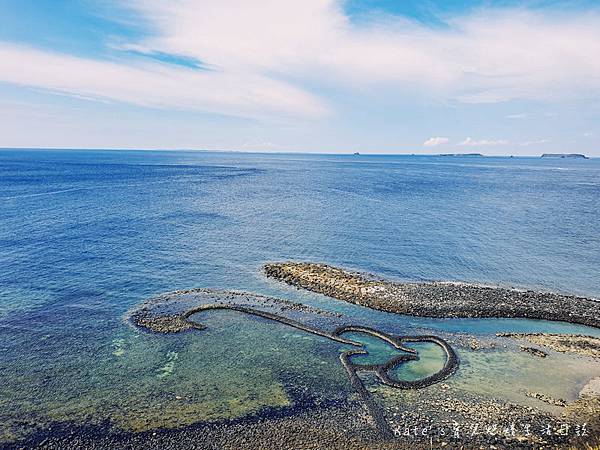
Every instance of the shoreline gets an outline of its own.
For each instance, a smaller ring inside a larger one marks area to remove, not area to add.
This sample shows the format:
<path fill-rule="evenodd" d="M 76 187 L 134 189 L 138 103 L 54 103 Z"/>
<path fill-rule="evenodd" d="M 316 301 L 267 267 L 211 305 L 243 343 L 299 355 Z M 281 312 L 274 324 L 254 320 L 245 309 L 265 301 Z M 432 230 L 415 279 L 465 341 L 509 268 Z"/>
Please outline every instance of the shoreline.
<path fill-rule="evenodd" d="M 263 265 L 267 277 L 286 283 L 299 289 L 304 289 L 351 303 L 382 311 L 412 316 L 438 318 L 516 318 L 555 321 L 588 326 L 600 329 L 600 303 L 589 298 L 553 293 L 548 293 L 458 282 L 395 282 L 375 278 L 365 273 L 351 271 L 325 264 L 302 262 L 276 262 Z"/>

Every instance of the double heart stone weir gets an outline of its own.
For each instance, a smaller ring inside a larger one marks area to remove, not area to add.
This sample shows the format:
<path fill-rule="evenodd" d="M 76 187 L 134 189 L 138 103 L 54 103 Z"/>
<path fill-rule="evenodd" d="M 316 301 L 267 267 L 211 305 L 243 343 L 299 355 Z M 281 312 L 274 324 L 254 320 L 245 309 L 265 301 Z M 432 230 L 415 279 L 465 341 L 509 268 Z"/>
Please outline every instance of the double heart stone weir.
<path fill-rule="evenodd" d="M 374 400 L 357 373 L 364 372 L 374 373 L 381 383 L 390 387 L 401 389 L 417 389 L 426 387 L 446 379 L 456 371 L 459 365 L 458 357 L 450 345 L 442 338 L 432 335 L 412 335 L 396 336 L 368 327 L 352 325 L 340 326 L 331 332 L 310 326 L 280 314 L 263 310 L 274 305 L 281 310 L 304 311 L 311 308 L 303 305 L 253 294 L 229 291 L 215 291 L 204 289 L 196 289 L 165 294 L 145 303 L 133 311 L 129 316 L 135 325 L 158 333 L 172 333 L 190 330 L 202 330 L 206 327 L 195 320 L 197 315 L 205 311 L 226 310 L 235 311 L 273 321 L 350 346 L 355 347 L 340 354 L 340 360 L 347 372 L 353 387 L 357 392 L 383 437 L 391 438 L 392 434 L 384 415 Z M 392 370 L 407 362 L 419 360 L 418 350 L 405 346 L 406 343 L 431 343 L 440 347 L 445 353 L 445 362 L 440 370 L 424 378 L 412 380 L 399 380 L 391 374 Z M 381 339 L 401 353 L 380 364 L 357 364 L 351 360 L 353 356 L 369 354 L 363 343 L 344 337 L 343 334 L 352 332 L 365 334 Z M 204 302 L 219 299 L 217 303 L 204 303 L 199 305 L 193 300 L 198 297 Z"/>

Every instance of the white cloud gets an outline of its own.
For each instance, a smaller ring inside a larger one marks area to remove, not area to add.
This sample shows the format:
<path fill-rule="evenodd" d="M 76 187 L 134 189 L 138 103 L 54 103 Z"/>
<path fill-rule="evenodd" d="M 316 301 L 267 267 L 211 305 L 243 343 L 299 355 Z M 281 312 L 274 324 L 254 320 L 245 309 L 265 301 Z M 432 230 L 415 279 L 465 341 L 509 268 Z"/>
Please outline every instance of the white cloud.
<path fill-rule="evenodd" d="M 506 145 L 510 143 L 506 140 L 488 140 L 484 139 L 480 140 L 475 140 L 470 137 L 468 137 L 458 145 L 463 146 L 475 146 L 473 147 L 482 146 L 497 146 Z"/>
<path fill-rule="evenodd" d="M 32 86 L 60 93 L 67 93 L 79 98 L 121 101 L 149 107 L 206 111 L 222 114 L 256 117 L 284 114 L 317 117 L 327 114 L 328 108 L 322 100 L 290 84 L 256 73 L 201 71 L 155 63 L 144 63 L 128 64 L 122 61 L 118 62 L 101 61 L 38 50 L 29 47 L 0 43 L 0 81 L 26 86 Z"/>
<path fill-rule="evenodd" d="M 471 102 L 489 102 L 521 98 L 542 98 L 589 94 L 589 89 L 600 91 L 600 62 L 594 55 L 600 54 L 600 16 L 592 14 L 585 16 L 554 15 L 522 10 L 485 10 L 450 20 L 448 29 L 430 28 L 395 16 L 383 17 L 369 25 L 355 26 L 343 12 L 343 1 L 335 0 L 264 0 L 249 2 L 245 0 L 200 1 L 196 0 L 133 0 L 132 5 L 158 28 L 158 35 L 137 44 L 154 51 L 181 54 L 199 59 L 217 67 L 300 75 L 338 83 L 396 83 L 405 87 L 418 86 L 425 91 Z"/>
<path fill-rule="evenodd" d="M 506 118 L 511 119 L 523 119 L 527 117 L 527 115 L 523 113 L 519 113 L 517 114 L 511 114 L 506 116 Z"/>
<path fill-rule="evenodd" d="M 432 137 L 428 139 L 423 143 L 423 146 L 437 146 L 449 143 L 449 139 L 445 137 Z"/>
<path fill-rule="evenodd" d="M 116 48 L 133 49 L 140 54 L 173 54 L 200 61 L 213 70 L 199 71 L 157 62 L 142 64 L 138 58 L 99 62 L 0 42 L 0 81 L 90 97 L 128 102 L 146 106 L 198 110 L 255 117 L 286 115 L 321 117 L 331 109 L 326 101 L 310 93 L 304 85 L 324 87 L 335 85 L 350 89 L 358 85 L 468 102 L 495 102 L 516 99 L 555 99 L 600 96 L 600 19 L 597 13 L 559 15 L 540 11 L 483 9 L 476 13 L 453 18 L 444 28 L 429 27 L 395 16 L 383 16 L 368 24 L 356 25 L 345 15 L 342 0 L 170 0 L 128 0 L 127 4 L 150 24 L 151 37 L 119 43 Z M 122 58 L 132 58 L 125 51 Z"/>

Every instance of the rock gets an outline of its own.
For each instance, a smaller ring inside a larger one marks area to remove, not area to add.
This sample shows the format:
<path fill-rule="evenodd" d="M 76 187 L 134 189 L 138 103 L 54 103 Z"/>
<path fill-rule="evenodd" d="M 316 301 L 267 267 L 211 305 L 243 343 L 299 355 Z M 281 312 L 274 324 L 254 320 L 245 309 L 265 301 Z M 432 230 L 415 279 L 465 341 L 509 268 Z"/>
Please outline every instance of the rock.
<path fill-rule="evenodd" d="M 521 351 L 529 353 L 535 356 L 544 358 L 547 357 L 547 353 L 541 350 L 532 347 L 520 346 Z"/>
<path fill-rule="evenodd" d="M 507 337 L 524 340 L 534 344 L 547 347 L 559 352 L 566 353 L 572 353 L 587 357 L 600 358 L 600 338 L 590 336 L 561 334 L 535 333 L 496 333 L 500 337 Z"/>
<path fill-rule="evenodd" d="M 536 392 L 532 392 L 528 391 L 526 394 L 526 396 L 537 399 L 546 403 L 557 406 L 564 407 L 568 404 L 566 401 L 562 399 L 556 399 L 547 395 Z"/>

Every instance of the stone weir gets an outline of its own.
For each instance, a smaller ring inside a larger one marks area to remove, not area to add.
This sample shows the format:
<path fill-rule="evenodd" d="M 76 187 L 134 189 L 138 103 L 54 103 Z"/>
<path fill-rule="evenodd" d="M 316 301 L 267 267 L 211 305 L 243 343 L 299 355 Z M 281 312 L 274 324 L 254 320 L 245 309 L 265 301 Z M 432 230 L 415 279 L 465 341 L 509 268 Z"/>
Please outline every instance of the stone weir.
<path fill-rule="evenodd" d="M 440 318 L 525 318 L 567 322 L 600 328 L 600 301 L 574 296 L 455 282 L 395 282 L 379 279 L 367 274 L 355 272 L 324 264 L 295 262 L 266 263 L 264 270 L 267 276 L 294 286 L 360 305 L 379 310 L 407 315 Z"/>
<path fill-rule="evenodd" d="M 169 334 L 193 330 L 201 330 L 206 327 L 195 320 L 203 312 L 221 310 L 230 310 L 280 323 L 302 331 L 353 347 L 339 355 L 341 363 L 346 370 L 352 385 L 357 392 L 382 437 L 392 438 L 393 434 L 381 409 L 374 401 L 358 374 L 360 372 L 373 372 L 381 383 L 393 388 L 406 389 L 420 389 L 439 382 L 451 376 L 459 366 L 458 357 L 450 345 L 442 338 L 430 335 L 395 336 L 372 328 L 356 325 L 340 325 L 331 332 L 299 321 L 292 317 L 305 315 L 336 316 L 338 315 L 301 304 L 254 294 L 232 291 L 219 291 L 207 289 L 194 289 L 163 294 L 140 305 L 130 312 L 129 318 L 134 325 L 153 332 Z M 419 359 L 418 351 L 404 344 L 421 342 L 434 344 L 444 349 L 445 359 L 443 367 L 438 371 L 424 378 L 412 380 L 397 379 L 391 373 L 393 369 L 405 363 Z M 369 354 L 361 342 L 345 338 L 343 334 L 352 332 L 363 333 L 381 339 L 402 353 L 381 364 L 358 365 L 352 361 L 352 356 Z"/>

